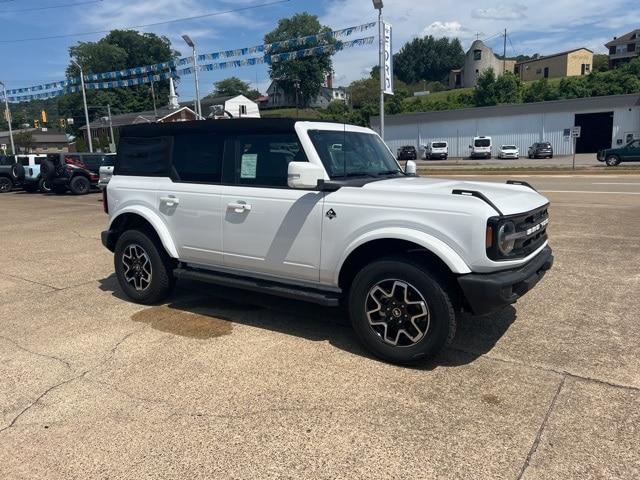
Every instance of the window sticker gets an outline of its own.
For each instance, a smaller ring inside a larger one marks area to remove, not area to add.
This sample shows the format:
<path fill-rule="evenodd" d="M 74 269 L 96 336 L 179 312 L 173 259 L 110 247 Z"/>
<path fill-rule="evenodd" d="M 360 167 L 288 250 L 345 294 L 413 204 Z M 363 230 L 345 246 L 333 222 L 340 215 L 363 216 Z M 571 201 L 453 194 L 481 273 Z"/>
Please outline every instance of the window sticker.
<path fill-rule="evenodd" d="M 255 179 L 257 170 L 257 154 L 243 154 L 241 160 L 241 168 L 240 177 L 243 179 Z"/>

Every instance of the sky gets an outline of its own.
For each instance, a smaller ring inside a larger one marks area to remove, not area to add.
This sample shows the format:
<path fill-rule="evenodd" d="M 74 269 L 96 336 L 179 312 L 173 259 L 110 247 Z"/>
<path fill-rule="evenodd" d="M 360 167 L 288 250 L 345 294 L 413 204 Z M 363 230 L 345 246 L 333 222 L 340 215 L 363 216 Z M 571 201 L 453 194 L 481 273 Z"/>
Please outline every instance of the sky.
<path fill-rule="evenodd" d="M 64 71 L 69 62 L 68 48 L 80 41 L 95 41 L 105 35 L 81 33 L 129 27 L 272 3 L 268 5 L 236 12 L 136 29 L 167 36 L 175 49 L 186 55 L 191 53 L 180 36 L 186 33 L 192 37 L 200 54 L 262 44 L 264 35 L 276 26 L 278 19 L 304 11 L 317 15 L 323 24 L 335 29 L 357 25 L 378 19 L 371 0 L 291 0 L 273 5 L 274 0 L 0 0 L 0 79 L 11 89 L 64 79 Z M 546 55 L 577 47 L 587 47 L 599 53 L 605 53 L 604 43 L 640 26 L 640 11 L 635 0 L 553 0 L 507 2 L 487 0 L 458 0 L 451 2 L 424 0 L 384 0 L 384 18 L 393 25 L 393 46 L 395 51 L 412 38 L 428 34 L 459 38 L 466 49 L 475 38 L 484 39 L 498 53 L 502 53 L 502 38 L 496 35 L 506 28 L 508 33 L 507 55 L 540 53 Z M 377 43 L 370 46 L 345 50 L 334 55 L 335 84 L 344 86 L 366 75 L 377 60 Z M 264 92 L 270 82 L 266 66 L 251 66 L 216 72 L 201 72 L 200 81 L 202 95 L 211 93 L 214 82 L 229 76 L 237 76 Z M 183 77 L 177 91 L 183 101 L 194 98 L 193 76 Z M 69 35 L 63 38 L 29 41 L 34 37 Z M 367 32 L 350 37 L 355 38 L 375 34 Z"/>

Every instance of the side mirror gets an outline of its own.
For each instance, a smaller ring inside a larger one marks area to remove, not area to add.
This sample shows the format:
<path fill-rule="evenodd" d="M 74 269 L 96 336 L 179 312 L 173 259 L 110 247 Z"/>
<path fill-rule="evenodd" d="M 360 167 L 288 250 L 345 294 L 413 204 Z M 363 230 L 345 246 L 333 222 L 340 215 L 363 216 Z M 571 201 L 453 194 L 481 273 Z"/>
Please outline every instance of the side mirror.
<path fill-rule="evenodd" d="M 470 149 L 474 148 L 470 145 L 467 147 Z"/>
<path fill-rule="evenodd" d="M 308 162 L 290 162 L 288 165 L 288 187 L 296 189 L 315 189 L 318 184 L 318 180 L 325 180 L 325 173 L 324 168 Z"/>
<path fill-rule="evenodd" d="M 405 165 L 405 174 L 410 176 L 414 176 L 416 175 L 417 167 L 415 161 L 409 160 L 408 160 Z"/>

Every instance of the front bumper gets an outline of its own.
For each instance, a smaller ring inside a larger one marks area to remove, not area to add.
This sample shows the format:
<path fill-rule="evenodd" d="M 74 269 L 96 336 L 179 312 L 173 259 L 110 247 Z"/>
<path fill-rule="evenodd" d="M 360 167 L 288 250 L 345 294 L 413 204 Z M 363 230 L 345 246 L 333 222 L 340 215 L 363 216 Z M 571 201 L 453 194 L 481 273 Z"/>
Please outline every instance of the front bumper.
<path fill-rule="evenodd" d="M 554 259 L 551 248 L 547 245 L 538 255 L 525 265 L 517 269 L 502 271 L 494 273 L 482 274 L 472 273 L 458 277 L 458 282 L 473 313 L 477 315 L 483 315 L 500 309 L 515 302 L 535 286 L 552 266 Z"/>

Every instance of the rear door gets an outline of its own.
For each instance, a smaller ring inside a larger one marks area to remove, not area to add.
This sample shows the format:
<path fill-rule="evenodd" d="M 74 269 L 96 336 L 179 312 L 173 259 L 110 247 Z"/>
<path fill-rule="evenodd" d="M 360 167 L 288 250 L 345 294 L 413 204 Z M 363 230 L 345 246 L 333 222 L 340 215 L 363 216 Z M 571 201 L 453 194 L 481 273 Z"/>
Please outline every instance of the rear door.
<path fill-rule="evenodd" d="M 225 141 L 223 137 L 208 133 L 191 133 L 185 132 L 174 134 L 171 158 L 170 177 L 158 178 L 157 208 L 174 239 L 180 260 L 190 263 L 211 266 L 222 265 L 222 188 L 221 183 Z"/>
<path fill-rule="evenodd" d="M 281 277 L 319 282 L 322 206 L 323 194 L 317 191 L 292 189 L 287 186 L 288 164 L 292 161 L 308 161 L 294 131 L 283 134 L 262 134 L 238 136 L 235 141 L 234 156 L 234 171 L 228 181 L 222 203 L 224 211 L 223 231 L 224 265 L 234 269 L 274 275 Z"/>

